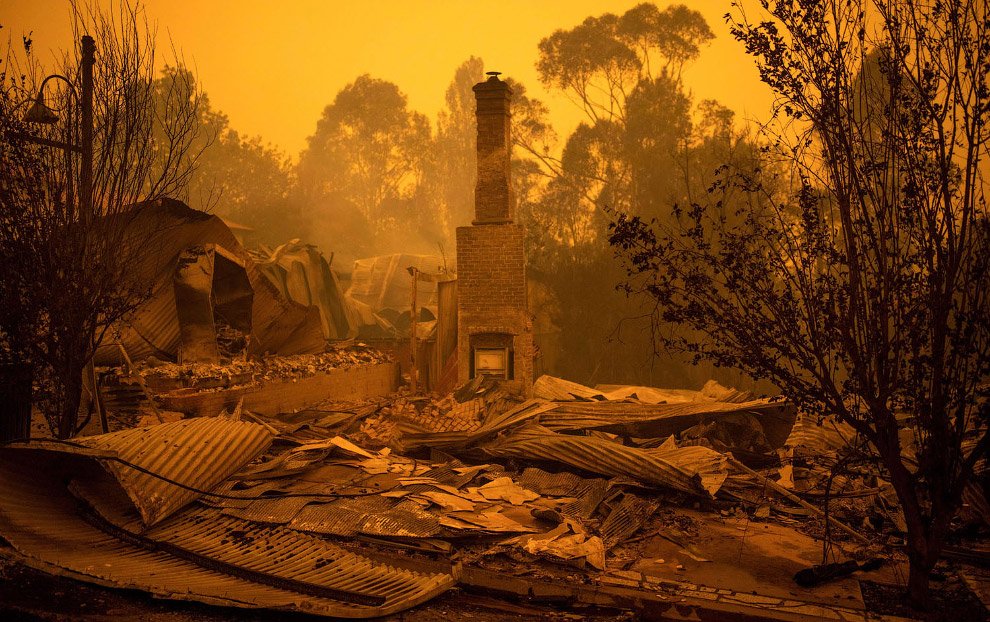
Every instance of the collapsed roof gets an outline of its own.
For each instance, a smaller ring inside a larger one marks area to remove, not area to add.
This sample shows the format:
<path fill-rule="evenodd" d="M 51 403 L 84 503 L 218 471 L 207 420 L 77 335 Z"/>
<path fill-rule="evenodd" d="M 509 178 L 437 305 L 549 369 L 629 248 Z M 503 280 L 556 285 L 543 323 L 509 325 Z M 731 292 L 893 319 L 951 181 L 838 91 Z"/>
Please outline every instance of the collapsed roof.
<path fill-rule="evenodd" d="M 113 331 L 133 360 L 154 356 L 169 360 L 188 358 L 195 360 L 212 357 L 215 347 L 209 344 L 215 314 L 232 326 L 250 335 L 248 346 L 250 354 L 298 354 L 321 352 L 326 344 L 320 309 L 295 302 L 286 297 L 257 264 L 220 218 L 195 210 L 176 200 L 163 199 L 136 205 L 127 226 L 147 251 L 141 254 L 139 265 L 129 267 L 136 289 L 149 294 L 131 314 L 116 325 Z M 96 364 L 116 364 L 121 359 L 113 341 L 100 348 L 96 355 Z"/>

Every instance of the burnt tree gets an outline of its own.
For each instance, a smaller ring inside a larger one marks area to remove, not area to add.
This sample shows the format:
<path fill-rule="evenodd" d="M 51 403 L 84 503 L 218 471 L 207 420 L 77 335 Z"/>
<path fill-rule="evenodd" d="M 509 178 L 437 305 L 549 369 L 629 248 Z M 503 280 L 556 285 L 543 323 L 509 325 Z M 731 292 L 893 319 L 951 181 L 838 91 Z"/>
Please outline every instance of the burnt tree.
<path fill-rule="evenodd" d="M 692 331 L 657 333 L 669 345 L 693 352 L 698 359 L 744 370 L 756 378 L 768 379 L 808 412 L 834 416 L 854 427 L 872 445 L 900 499 L 908 529 L 909 598 L 916 607 L 930 607 L 928 581 L 976 462 L 986 457 L 990 350 L 990 232 L 983 174 L 990 141 L 990 21 L 984 2 L 969 0 L 783 0 L 763 4 L 758 18 L 729 17 L 734 35 L 755 58 L 763 80 L 776 91 L 777 101 L 759 172 L 747 174 L 726 168 L 708 191 L 708 200 L 675 209 L 676 223 L 660 224 L 617 213 L 609 240 L 628 268 L 627 291 L 643 293 L 654 301 L 656 325 L 687 327 Z M 915 458 L 898 433 L 906 427 L 913 431 Z"/>

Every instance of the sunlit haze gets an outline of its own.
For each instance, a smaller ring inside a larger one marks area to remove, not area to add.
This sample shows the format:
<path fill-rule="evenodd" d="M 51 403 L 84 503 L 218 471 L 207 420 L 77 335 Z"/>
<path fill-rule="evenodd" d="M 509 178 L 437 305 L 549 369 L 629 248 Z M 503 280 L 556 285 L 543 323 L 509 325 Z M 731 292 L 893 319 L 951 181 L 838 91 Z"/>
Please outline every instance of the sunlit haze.
<path fill-rule="evenodd" d="M 187 0 L 148 0 L 145 11 L 159 29 L 159 50 L 169 49 L 169 38 L 188 64 L 194 68 L 214 107 L 229 115 L 231 127 L 246 135 L 259 135 L 295 158 L 313 131 L 322 110 L 345 85 L 364 73 L 396 83 L 408 97 L 410 106 L 434 119 L 444 100 L 444 94 L 456 68 L 471 55 L 484 59 L 487 70 L 497 70 L 525 84 L 531 93 L 548 103 L 557 133 L 566 137 L 581 118 L 578 110 L 562 96 L 548 93 L 539 83 L 535 66 L 538 42 L 560 28 L 572 28 L 587 17 L 609 12 L 621 14 L 639 1 L 560 0 L 479 2 L 378 0 L 370 2 Z M 737 119 L 764 118 L 771 99 L 768 89 L 760 83 L 753 62 L 730 35 L 723 16 L 732 9 L 728 0 L 697 0 L 687 4 L 702 13 L 717 37 L 687 71 L 686 82 L 696 101 L 712 97 L 736 111 Z M 40 60 L 50 62 L 52 52 L 71 46 L 69 3 L 64 0 L 0 0 L 0 34 L 16 39 L 30 31 Z"/>

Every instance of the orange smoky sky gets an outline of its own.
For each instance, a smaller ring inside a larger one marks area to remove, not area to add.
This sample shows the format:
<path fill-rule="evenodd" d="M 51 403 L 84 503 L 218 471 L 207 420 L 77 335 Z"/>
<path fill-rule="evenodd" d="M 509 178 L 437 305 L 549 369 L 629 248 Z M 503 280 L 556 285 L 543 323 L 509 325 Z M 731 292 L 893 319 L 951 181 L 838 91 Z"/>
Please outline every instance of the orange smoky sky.
<path fill-rule="evenodd" d="M 188 65 L 194 69 L 214 108 L 227 114 L 231 126 L 243 135 L 259 135 L 294 157 L 303 149 L 321 114 L 340 89 L 364 73 L 396 83 L 408 97 L 410 106 L 434 119 L 444 104 L 444 95 L 456 68 L 471 55 L 484 59 L 486 70 L 497 70 L 524 83 L 531 94 L 548 104 L 557 133 L 566 137 L 581 119 L 580 112 L 564 96 L 546 91 L 538 80 L 535 67 L 538 41 L 560 28 L 570 29 L 588 17 L 610 12 L 620 14 L 639 3 L 635 0 L 501 0 L 497 1 L 387 0 L 343 1 L 331 0 L 148 0 L 144 5 L 149 20 L 158 26 L 158 50 L 169 50 L 173 44 Z M 772 99 L 768 89 L 759 82 L 756 67 L 729 33 L 723 16 L 732 9 L 730 0 L 695 0 L 685 3 L 702 13 L 717 37 L 686 72 L 685 80 L 696 101 L 713 97 L 736 111 L 738 119 L 765 119 Z M 50 63 L 53 52 L 71 46 L 70 6 L 66 0 L 0 0 L 0 35 L 16 40 L 30 32 L 40 61 Z"/>

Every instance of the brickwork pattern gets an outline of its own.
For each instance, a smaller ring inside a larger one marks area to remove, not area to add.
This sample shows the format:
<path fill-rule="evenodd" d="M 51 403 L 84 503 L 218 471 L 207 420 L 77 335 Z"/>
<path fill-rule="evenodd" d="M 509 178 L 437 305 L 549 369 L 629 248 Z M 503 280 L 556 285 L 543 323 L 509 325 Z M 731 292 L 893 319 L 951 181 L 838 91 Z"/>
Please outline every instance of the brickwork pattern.
<path fill-rule="evenodd" d="M 523 229 L 520 225 L 506 224 L 471 227 L 459 227 L 456 232 L 457 238 L 458 286 L 458 312 L 476 312 L 493 311 L 493 324 L 503 308 L 526 309 L 527 299 Z"/>
<path fill-rule="evenodd" d="M 477 160 L 478 172 L 475 193 L 475 224 L 511 222 L 514 216 L 514 197 L 511 186 L 510 158 L 511 144 L 511 119 L 509 98 L 511 91 L 506 83 L 496 79 L 491 79 L 474 87 L 477 100 Z"/>
<path fill-rule="evenodd" d="M 528 397 L 532 392 L 534 347 L 532 336 L 532 321 L 528 308 L 525 268 L 523 232 L 521 225 L 503 224 L 457 228 L 458 286 L 459 309 L 458 316 L 458 378 L 463 381 L 470 376 L 470 353 L 473 340 L 476 345 L 486 343 L 484 338 L 472 340 L 473 336 L 494 333 L 512 336 L 514 379 L 503 384 L 508 391 Z"/>
<path fill-rule="evenodd" d="M 470 377 L 471 347 L 491 343 L 511 345 L 513 353 L 513 379 L 502 383 L 505 389 L 519 395 L 532 396 L 533 358 L 532 320 L 528 310 L 523 227 L 512 223 L 514 212 L 510 165 L 511 139 L 510 89 L 506 83 L 493 77 L 475 86 L 478 128 L 477 145 L 478 175 L 475 196 L 475 226 L 457 228 L 458 300 L 458 380 L 463 381 Z"/>

